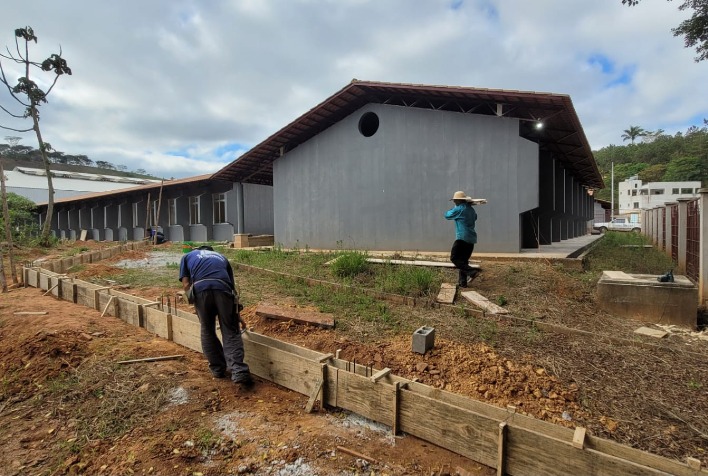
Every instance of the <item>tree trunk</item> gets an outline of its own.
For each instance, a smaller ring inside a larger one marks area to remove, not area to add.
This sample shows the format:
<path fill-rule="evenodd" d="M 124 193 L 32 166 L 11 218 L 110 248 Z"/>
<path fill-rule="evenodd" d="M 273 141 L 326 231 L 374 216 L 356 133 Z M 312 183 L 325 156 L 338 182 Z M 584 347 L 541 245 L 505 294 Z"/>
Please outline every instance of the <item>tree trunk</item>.
<path fill-rule="evenodd" d="M 5 227 L 6 239 L 8 247 L 8 251 L 10 270 L 10 274 L 14 285 L 18 282 L 17 277 L 14 259 L 14 254 L 12 237 L 10 220 L 7 199 L 4 171 L 1 162 L 0 164 L 0 189 Z M 3 273 L 3 282 L 4 280 L 4 271 Z"/>
<path fill-rule="evenodd" d="M 42 138 L 39 126 L 39 114 L 36 106 L 33 101 L 30 109 L 35 131 L 47 178 L 48 188 L 48 195 L 46 219 L 41 232 L 40 243 L 45 246 L 49 245 L 49 238 L 51 230 L 51 226 L 54 204 L 54 191 L 49 162 L 45 145 Z"/>
<path fill-rule="evenodd" d="M 0 292 L 4 293 L 7 292 L 7 287 L 4 269 L 3 258 L 2 248 L 0 245 Z"/>

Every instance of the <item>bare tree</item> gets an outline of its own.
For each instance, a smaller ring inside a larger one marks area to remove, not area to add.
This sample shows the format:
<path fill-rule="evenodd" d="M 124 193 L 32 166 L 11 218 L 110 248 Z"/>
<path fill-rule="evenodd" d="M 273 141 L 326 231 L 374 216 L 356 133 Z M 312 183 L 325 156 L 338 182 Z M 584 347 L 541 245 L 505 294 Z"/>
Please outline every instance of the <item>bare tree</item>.
<path fill-rule="evenodd" d="M 49 243 L 54 203 L 54 190 L 52 182 L 48 153 L 51 149 L 50 145 L 43 140 L 39 125 L 39 108 L 42 104 L 47 102 L 47 97 L 56 84 L 59 77 L 65 74 L 71 75 L 71 71 L 66 62 L 61 56 L 61 48 L 58 54 L 53 54 L 41 63 L 29 60 L 29 42 L 38 42 L 32 27 L 15 29 L 15 52 L 6 47 L 7 53 L 0 55 L 0 83 L 4 84 L 13 100 L 25 109 L 22 114 L 15 113 L 0 104 L 0 108 L 14 119 L 22 119 L 31 118 L 33 125 L 30 129 L 19 129 L 11 127 L 0 126 L 0 128 L 17 132 L 25 132 L 34 131 L 37 138 L 42 159 L 46 173 L 48 186 L 48 198 L 47 217 L 42 229 L 40 240 L 45 245 Z M 19 78 L 16 85 L 12 86 L 9 82 L 2 64 L 2 59 L 22 65 L 25 75 Z M 55 75 L 50 86 L 46 92 L 29 78 L 33 67 L 45 72 L 50 72 Z"/>
<path fill-rule="evenodd" d="M 7 197 L 4 172 L 2 164 L 0 161 L 0 195 L 2 202 L 2 207 L 8 251 L 10 273 L 13 284 L 19 283 L 18 282 L 14 257 L 13 242 L 11 228 L 10 218 Z M 20 139 L 19 137 L 12 136 L 8 136 L 4 138 L 11 147 L 16 146 Z"/>

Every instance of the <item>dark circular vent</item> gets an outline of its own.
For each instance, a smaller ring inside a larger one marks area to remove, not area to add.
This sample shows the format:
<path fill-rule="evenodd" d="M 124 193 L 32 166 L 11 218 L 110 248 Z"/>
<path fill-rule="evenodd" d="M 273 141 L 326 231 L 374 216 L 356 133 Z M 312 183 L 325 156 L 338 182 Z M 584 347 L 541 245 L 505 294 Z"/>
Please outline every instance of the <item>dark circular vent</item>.
<path fill-rule="evenodd" d="M 376 113 L 371 112 L 367 112 L 360 118 L 358 126 L 359 131 L 362 135 L 366 137 L 370 137 L 374 135 L 377 131 L 379 127 L 379 119 Z"/>

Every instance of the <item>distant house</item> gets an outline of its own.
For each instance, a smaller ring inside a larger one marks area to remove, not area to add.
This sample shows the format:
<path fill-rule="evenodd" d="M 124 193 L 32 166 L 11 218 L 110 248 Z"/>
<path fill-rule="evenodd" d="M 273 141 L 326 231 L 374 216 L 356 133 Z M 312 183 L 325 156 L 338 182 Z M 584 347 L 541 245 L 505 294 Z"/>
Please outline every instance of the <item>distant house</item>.
<path fill-rule="evenodd" d="M 452 87 L 354 81 L 214 174 L 165 182 L 158 221 L 152 219 L 160 185 L 58 200 L 52 227 L 60 237 L 74 238 L 80 229 L 91 229 L 94 239 L 135 239 L 143 237 L 147 221 L 157 221 L 171 241 L 231 240 L 234 233 L 275 234 L 275 241 L 287 247 L 335 248 L 339 247 L 375 250 L 445 251 L 454 238 L 454 225 L 443 218 L 454 192 L 462 189 L 475 198 L 486 198 L 489 204 L 478 206 L 478 252 L 514 252 L 587 234 L 594 216 L 594 201 L 588 192 L 605 186 L 569 96 L 558 94 Z"/>
<path fill-rule="evenodd" d="M 587 191 L 605 186 L 569 96 L 556 94 L 453 87 L 354 81 L 216 173 L 212 178 L 237 182 L 273 185 L 274 225 L 275 241 L 288 247 L 307 245 L 314 248 L 342 247 L 375 250 L 447 251 L 454 236 L 454 226 L 442 218 L 454 191 L 463 190 L 475 198 L 487 198 L 489 203 L 478 207 L 479 252 L 513 252 L 586 234 L 594 217 L 593 202 Z"/>
<path fill-rule="evenodd" d="M 636 175 L 626 180 L 619 182 L 618 187 L 619 214 L 636 213 L 642 210 L 663 206 L 667 203 L 674 202 L 680 198 L 696 198 L 699 196 L 698 191 L 701 187 L 701 181 L 669 182 L 655 182 L 643 183 Z"/>

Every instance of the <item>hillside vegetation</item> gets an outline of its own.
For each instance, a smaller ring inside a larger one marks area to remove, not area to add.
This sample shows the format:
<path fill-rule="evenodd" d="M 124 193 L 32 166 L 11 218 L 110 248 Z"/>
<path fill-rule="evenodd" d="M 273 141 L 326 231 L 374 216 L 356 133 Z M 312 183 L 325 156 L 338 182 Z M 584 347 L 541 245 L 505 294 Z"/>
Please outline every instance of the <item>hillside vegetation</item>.
<path fill-rule="evenodd" d="M 704 120 L 703 127 L 692 126 L 684 133 L 679 132 L 672 136 L 659 131 L 654 133 L 646 132 L 639 143 L 619 146 L 611 145 L 593 152 L 607 188 L 597 192 L 596 198 L 610 201 L 611 195 L 611 177 L 612 163 L 614 162 L 615 193 L 618 193 L 618 183 L 636 174 L 644 182 L 675 181 L 701 181 L 703 187 L 708 186 L 708 121 Z"/>

